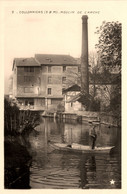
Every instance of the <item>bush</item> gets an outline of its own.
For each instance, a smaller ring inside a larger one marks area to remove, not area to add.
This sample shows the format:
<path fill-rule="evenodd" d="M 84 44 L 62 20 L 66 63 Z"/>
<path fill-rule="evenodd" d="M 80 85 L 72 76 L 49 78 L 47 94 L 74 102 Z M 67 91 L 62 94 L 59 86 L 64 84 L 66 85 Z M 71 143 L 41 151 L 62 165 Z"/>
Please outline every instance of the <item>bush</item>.
<path fill-rule="evenodd" d="M 64 105 L 61 103 L 60 102 L 57 106 L 57 112 L 64 112 L 65 110 Z"/>

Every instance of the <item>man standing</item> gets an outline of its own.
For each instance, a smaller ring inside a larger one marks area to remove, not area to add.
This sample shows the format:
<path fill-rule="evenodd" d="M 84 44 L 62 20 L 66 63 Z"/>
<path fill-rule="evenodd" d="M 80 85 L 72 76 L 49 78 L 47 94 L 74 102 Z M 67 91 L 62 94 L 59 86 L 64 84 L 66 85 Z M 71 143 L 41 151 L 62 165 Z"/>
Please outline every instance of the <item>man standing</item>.
<path fill-rule="evenodd" d="M 95 129 L 96 125 L 95 125 L 90 129 L 90 133 L 89 134 L 91 138 L 92 144 L 92 149 L 96 148 L 95 147 L 95 143 L 97 138 L 97 135 Z"/>

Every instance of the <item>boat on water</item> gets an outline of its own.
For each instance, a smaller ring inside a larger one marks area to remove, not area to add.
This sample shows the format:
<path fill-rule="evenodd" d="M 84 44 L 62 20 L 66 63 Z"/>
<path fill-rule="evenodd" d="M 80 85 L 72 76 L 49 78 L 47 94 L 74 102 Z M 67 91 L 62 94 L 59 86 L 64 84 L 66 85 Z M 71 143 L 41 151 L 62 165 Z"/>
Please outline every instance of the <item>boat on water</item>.
<path fill-rule="evenodd" d="M 96 147 L 93 149 L 89 146 L 79 144 L 75 143 L 73 143 L 70 145 L 63 143 L 50 143 L 50 144 L 54 149 L 66 151 L 84 153 L 97 153 L 95 154 L 104 153 L 110 153 L 111 151 L 115 146 L 98 147 Z"/>

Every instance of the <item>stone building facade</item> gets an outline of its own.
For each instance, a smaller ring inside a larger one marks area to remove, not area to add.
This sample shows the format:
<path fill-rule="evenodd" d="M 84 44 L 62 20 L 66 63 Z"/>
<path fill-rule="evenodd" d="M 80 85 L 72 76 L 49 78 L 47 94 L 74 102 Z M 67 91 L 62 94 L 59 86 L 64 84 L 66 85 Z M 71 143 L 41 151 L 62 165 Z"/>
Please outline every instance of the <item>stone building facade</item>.
<path fill-rule="evenodd" d="M 45 109 L 55 110 L 57 109 L 57 105 L 61 103 L 63 99 L 63 97 L 62 90 L 70 85 L 72 85 L 72 83 L 76 83 L 77 81 L 78 65 L 79 67 L 78 61 L 74 58 L 68 55 L 54 55 L 36 54 L 34 58 L 15 58 L 13 62 L 13 98 L 17 99 L 21 108 L 27 108 L 41 110 L 47 110 Z"/>

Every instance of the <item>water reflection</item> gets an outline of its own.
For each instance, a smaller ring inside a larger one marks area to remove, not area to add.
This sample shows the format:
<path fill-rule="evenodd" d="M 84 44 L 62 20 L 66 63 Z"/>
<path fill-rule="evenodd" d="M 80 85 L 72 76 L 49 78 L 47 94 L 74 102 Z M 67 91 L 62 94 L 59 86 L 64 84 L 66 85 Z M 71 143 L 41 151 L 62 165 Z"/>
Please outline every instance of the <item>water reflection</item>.
<path fill-rule="evenodd" d="M 41 124 L 35 129 L 40 133 L 37 135 L 30 134 L 29 139 L 29 150 L 32 156 L 32 164 L 30 170 L 30 184 L 31 188 L 47 188 L 56 189 L 79 188 L 83 189 L 98 188 L 104 189 L 105 188 L 121 188 L 121 181 L 120 149 L 117 149 L 116 152 L 111 155 L 99 155 L 79 154 L 69 153 L 52 149 L 48 143 L 49 140 L 54 142 L 69 143 L 73 142 L 88 145 L 90 144 L 89 137 L 89 129 L 90 125 L 87 123 L 82 125 L 75 122 L 69 123 L 55 121 L 55 123 L 53 119 L 42 119 Z M 114 145 L 117 147 L 120 145 L 120 141 L 117 128 L 110 128 L 110 129 L 105 126 L 99 126 L 98 124 L 97 129 L 97 139 L 96 144 L 97 146 Z M 115 182 L 114 186 L 109 182 L 113 179 Z"/>

